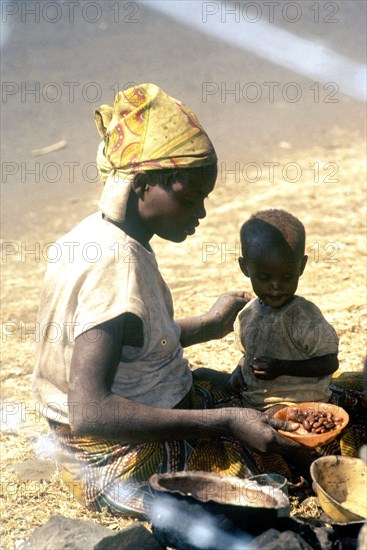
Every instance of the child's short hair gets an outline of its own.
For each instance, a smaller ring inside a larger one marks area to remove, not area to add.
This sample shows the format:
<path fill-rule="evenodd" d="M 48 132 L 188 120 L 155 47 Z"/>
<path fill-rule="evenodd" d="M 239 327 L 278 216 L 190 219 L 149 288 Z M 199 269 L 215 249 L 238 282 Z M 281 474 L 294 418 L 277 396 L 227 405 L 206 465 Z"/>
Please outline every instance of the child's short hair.
<path fill-rule="evenodd" d="M 298 218 L 283 210 L 279 209 L 268 209 L 253 214 L 241 227 L 240 233 L 242 253 L 246 260 L 248 247 L 255 242 L 260 242 L 269 244 L 276 247 L 282 248 L 290 257 L 299 258 L 303 256 L 305 251 L 305 228 Z"/>

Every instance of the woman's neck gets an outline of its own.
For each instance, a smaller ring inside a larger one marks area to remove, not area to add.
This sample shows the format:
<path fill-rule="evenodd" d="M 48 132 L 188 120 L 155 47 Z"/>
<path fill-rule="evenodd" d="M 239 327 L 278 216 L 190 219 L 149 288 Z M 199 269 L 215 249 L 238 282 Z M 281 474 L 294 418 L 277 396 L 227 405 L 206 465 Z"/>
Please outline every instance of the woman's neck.
<path fill-rule="evenodd" d="M 151 253 L 152 249 L 149 242 L 153 235 L 149 234 L 144 227 L 136 223 L 137 222 L 133 223 L 127 219 L 123 221 L 117 221 L 113 220 L 104 214 L 102 212 L 102 217 L 108 222 L 114 225 L 119 229 L 138 242 Z"/>

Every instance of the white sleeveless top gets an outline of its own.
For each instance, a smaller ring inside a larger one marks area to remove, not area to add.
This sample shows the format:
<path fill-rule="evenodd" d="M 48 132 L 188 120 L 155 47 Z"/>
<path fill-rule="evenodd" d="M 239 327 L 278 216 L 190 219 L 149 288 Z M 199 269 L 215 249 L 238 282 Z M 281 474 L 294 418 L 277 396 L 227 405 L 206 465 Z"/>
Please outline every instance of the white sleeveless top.
<path fill-rule="evenodd" d="M 39 340 L 33 382 L 34 399 L 38 402 L 44 415 L 59 422 L 68 423 L 68 381 L 74 340 L 94 326 L 128 312 L 137 315 L 143 323 L 144 343 L 142 348 L 123 346 L 122 355 L 112 385 L 112 391 L 133 401 L 157 407 L 172 408 L 180 402 L 192 386 L 192 375 L 180 343 L 180 327 L 173 321 L 173 306 L 170 292 L 160 274 L 154 253 L 150 252 L 111 223 L 103 219 L 100 212 L 88 217 L 56 243 L 57 261 L 49 264 L 42 287 L 38 319 Z"/>

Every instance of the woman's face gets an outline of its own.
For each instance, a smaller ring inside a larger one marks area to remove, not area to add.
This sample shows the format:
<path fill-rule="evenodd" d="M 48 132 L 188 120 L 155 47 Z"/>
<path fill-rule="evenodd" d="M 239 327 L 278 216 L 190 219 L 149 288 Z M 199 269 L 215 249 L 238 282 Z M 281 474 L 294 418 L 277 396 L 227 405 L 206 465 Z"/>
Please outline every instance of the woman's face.
<path fill-rule="evenodd" d="M 165 187 L 158 185 L 147 185 L 138 205 L 140 217 L 146 228 L 151 234 L 155 234 L 164 239 L 176 242 L 182 242 L 190 235 L 194 234 L 200 220 L 207 216 L 203 203 L 214 187 L 217 175 L 217 167 L 202 167 L 189 169 L 178 173 L 177 178 L 171 186 Z"/>

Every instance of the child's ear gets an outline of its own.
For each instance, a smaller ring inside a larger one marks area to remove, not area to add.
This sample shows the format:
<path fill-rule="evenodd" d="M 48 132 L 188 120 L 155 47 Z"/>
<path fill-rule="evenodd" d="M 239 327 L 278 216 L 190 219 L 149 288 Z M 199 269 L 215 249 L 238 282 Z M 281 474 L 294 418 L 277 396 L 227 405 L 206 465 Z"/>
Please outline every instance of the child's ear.
<path fill-rule="evenodd" d="M 304 257 L 302 259 L 300 271 L 300 277 L 303 273 L 308 260 L 308 256 L 306 255 L 304 255 Z"/>
<path fill-rule="evenodd" d="M 239 257 L 238 260 L 239 266 L 242 272 L 245 276 L 249 277 L 249 275 L 246 262 L 244 258 L 243 257 Z"/>

